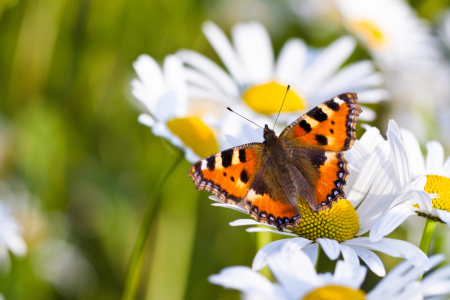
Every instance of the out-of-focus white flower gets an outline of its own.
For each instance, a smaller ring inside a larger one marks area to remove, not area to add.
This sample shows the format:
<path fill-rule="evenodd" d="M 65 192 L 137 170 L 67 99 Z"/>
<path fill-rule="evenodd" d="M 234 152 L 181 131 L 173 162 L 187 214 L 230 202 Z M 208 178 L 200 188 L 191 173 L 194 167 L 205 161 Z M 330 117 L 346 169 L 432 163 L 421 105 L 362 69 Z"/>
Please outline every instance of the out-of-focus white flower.
<path fill-rule="evenodd" d="M 232 44 L 223 31 L 212 22 L 205 22 L 203 28 L 206 37 L 221 59 L 227 69 L 228 73 L 202 54 L 188 50 L 182 50 L 177 53 L 186 65 L 186 77 L 189 84 L 189 95 L 198 98 L 219 100 L 233 107 L 241 105 L 249 110 L 252 120 L 256 115 L 275 116 L 278 112 L 288 84 L 292 89 L 287 95 L 280 119 L 289 122 L 299 117 L 299 112 L 307 108 L 311 108 L 342 92 L 357 92 L 360 103 L 375 103 L 388 97 L 387 92 L 379 87 L 383 80 L 379 73 L 375 73 L 373 64 L 369 61 L 360 61 L 341 67 L 354 51 L 356 44 L 353 38 L 347 36 L 340 38 L 324 49 L 317 50 L 307 46 L 302 39 L 294 38 L 286 42 L 275 61 L 270 37 L 264 26 L 256 22 L 236 24 L 232 30 Z M 376 113 L 364 106 L 360 119 L 373 120 Z"/>
<path fill-rule="evenodd" d="M 168 139 L 171 143 L 185 151 L 187 161 L 194 162 L 201 158 L 219 152 L 218 133 L 216 128 L 210 124 L 210 120 L 219 119 L 221 114 L 225 111 L 225 106 L 205 99 L 193 98 L 188 98 L 184 67 L 177 56 L 170 55 L 165 58 L 162 70 L 153 58 L 147 55 L 141 55 L 133 65 L 139 78 L 132 81 L 132 93 L 146 108 L 149 113 L 144 113 L 139 116 L 139 122 L 152 128 L 154 134 Z"/>
<path fill-rule="evenodd" d="M 8 207 L 2 202 L 0 202 L 0 262 L 5 268 L 9 269 L 10 265 L 9 251 L 18 256 L 22 256 L 26 254 L 27 248 L 25 242 L 22 237 L 20 233 L 21 229 L 17 222 L 11 215 Z"/>
<path fill-rule="evenodd" d="M 367 0 L 363 1 L 353 0 L 334 0 L 342 16 L 342 22 L 349 32 L 358 37 L 372 54 L 379 63 L 382 68 L 391 70 L 394 69 L 406 69 L 414 67 L 426 68 L 430 63 L 440 57 L 437 41 L 431 34 L 431 30 L 424 20 L 419 19 L 415 11 L 404 0 Z"/>
<path fill-rule="evenodd" d="M 242 299 L 311 300 L 315 299 L 328 300 L 343 299 L 364 300 L 408 300 L 412 299 L 419 300 L 428 298 L 429 296 L 442 295 L 450 292 L 450 266 L 440 269 L 426 276 L 421 283 L 417 281 L 418 276 L 423 272 L 422 268 L 413 267 L 411 263 L 407 261 L 401 263 L 397 266 L 370 291 L 366 293 L 360 289 L 366 274 L 366 268 L 361 266 L 354 266 L 343 261 L 338 261 L 334 274 L 327 273 L 318 274 L 308 256 L 301 251 L 293 252 L 277 253 L 270 255 L 267 259 L 269 269 L 277 280 L 274 284 L 258 272 L 247 267 L 239 266 L 225 268 L 219 274 L 208 277 L 211 283 L 221 285 L 226 288 L 236 289 L 242 292 Z M 433 267 L 443 260 L 443 256 L 433 256 L 430 261 Z"/>
<path fill-rule="evenodd" d="M 231 222 L 231 226 L 260 225 L 265 227 L 249 227 L 247 232 L 257 232 L 266 231 L 294 237 L 270 243 L 261 249 L 256 256 L 254 262 L 254 268 L 259 270 L 265 266 L 267 256 L 288 247 L 304 251 L 310 256 L 312 261 L 316 261 L 319 243 L 330 259 L 336 260 L 342 252 L 344 260 L 354 265 L 359 265 L 360 257 L 374 273 L 380 276 L 385 276 L 384 265 L 373 251 L 379 251 L 395 257 L 402 257 L 407 259 L 417 266 L 426 265 L 428 260 L 425 254 L 415 246 L 407 242 L 383 237 L 397 227 L 400 223 L 393 222 L 381 227 L 377 219 L 385 218 L 386 214 L 392 212 L 396 205 L 408 203 L 411 208 L 413 204 L 425 205 L 432 202 L 429 196 L 423 189 L 426 181 L 425 176 L 411 182 L 410 177 L 406 177 L 404 160 L 398 158 L 398 146 L 399 138 L 395 133 L 398 129 L 394 122 L 390 122 L 390 127 L 387 134 L 389 140 L 385 141 L 376 128 L 369 128 L 360 140 L 356 142 L 351 150 L 347 152 L 350 169 L 350 175 L 346 191 L 347 199 L 342 199 L 335 203 L 332 208 L 318 213 L 314 212 L 306 202 L 299 198 L 299 208 L 302 221 L 294 228 L 281 232 L 268 228 L 273 226 L 250 219 L 242 219 Z M 236 205 L 226 204 L 220 201 L 218 197 L 212 195 L 210 199 L 219 202 L 212 205 L 237 210 L 247 214 L 247 210 L 243 206 L 243 202 Z M 359 237 L 369 231 L 370 237 Z"/>

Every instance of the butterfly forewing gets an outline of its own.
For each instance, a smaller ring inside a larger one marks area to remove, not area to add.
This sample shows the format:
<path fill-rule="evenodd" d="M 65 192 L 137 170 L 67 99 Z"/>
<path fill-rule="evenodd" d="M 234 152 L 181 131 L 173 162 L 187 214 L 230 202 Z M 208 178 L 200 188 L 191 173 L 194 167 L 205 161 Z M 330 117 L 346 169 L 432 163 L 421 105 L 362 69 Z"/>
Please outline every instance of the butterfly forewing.
<path fill-rule="evenodd" d="M 189 175 L 194 182 L 198 190 L 206 190 L 214 194 L 227 203 L 236 204 L 243 200 L 247 193 L 257 171 L 261 166 L 262 157 L 261 152 L 263 148 L 263 144 L 259 143 L 252 143 L 243 145 L 220 152 L 210 156 L 195 163 L 189 171 Z"/>
<path fill-rule="evenodd" d="M 362 112 L 358 103 L 356 94 L 350 93 L 345 93 L 337 96 L 319 105 L 311 110 L 288 126 L 280 135 L 280 139 L 283 139 L 288 147 L 295 148 L 307 148 L 334 151 L 345 151 L 351 148 L 356 138 L 356 133 L 355 129 L 358 115 Z"/>

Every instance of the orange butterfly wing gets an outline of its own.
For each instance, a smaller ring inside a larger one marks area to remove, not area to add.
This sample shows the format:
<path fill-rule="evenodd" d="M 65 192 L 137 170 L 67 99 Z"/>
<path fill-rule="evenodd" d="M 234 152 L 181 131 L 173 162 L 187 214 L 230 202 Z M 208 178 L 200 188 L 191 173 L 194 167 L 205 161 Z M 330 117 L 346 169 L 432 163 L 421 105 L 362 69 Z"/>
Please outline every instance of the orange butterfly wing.
<path fill-rule="evenodd" d="M 199 161 L 194 164 L 189 171 L 189 175 L 196 185 L 197 190 L 206 190 L 217 196 L 226 203 L 232 204 L 236 204 L 243 200 L 247 193 L 257 171 L 261 166 L 263 144 L 259 143 L 250 143 L 233 148 L 217 153 Z"/>
<path fill-rule="evenodd" d="M 356 94 L 350 93 L 341 94 L 319 105 L 311 110 L 288 126 L 281 134 L 280 138 L 286 142 L 288 148 L 308 148 L 332 151 L 345 151 L 351 148 L 356 138 L 356 133 L 355 129 L 358 115 L 362 112 L 358 103 Z"/>
<path fill-rule="evenodd" d="M 286 143 L 286 147 L 292 151 L 294 157 L 297 156 L 299 160 L 309 162 L 316 171 L 309 178 L 310 182 L 314 187 L 314 197 L 309 197 L 305 199 L 316 212 L 327 208 L 331 208 L 332 204 L 341 198 L 345 198 L 344 189 L 349 172 L 348 171 L 347 162 L 344 155 L 341 151 L 345 151 L 351 148 L 356 138 L 356 133 L 355 129 L 358 115 L 362 112 L 358 103 L 356 94 L 346 93 L 337 96 L 317 106 L 291 124 L 284 130 L 280 136 Z"/>
<path fill-rule="evenodd" d="M 298 208 L 287 200 L 283 192 L 282 185 L 276 173 L 275 168 L 264 158 L 268 157 L 264 154 L 264 144 L 258 143 L 251 143 L 220 152 L 197 162 L 190 168 L 189 175 L 194 182 L 198 190 L 206 190 L 214 194 L 227 203 L 232 204 L 236 204 L 245 199 L 245 206 L 249 214 L 258 221 L 274 225 L 280 230 L 289 226 L 295 226 L 300 220 Z"/>

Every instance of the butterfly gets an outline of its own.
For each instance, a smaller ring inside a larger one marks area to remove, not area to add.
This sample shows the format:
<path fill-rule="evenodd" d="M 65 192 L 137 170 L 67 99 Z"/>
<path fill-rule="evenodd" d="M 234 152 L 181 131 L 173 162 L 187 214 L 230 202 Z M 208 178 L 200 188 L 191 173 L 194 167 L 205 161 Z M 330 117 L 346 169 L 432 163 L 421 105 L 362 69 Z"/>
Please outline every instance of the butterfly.
<path fill-rule="evenodd" d="M 212 193 L 228 204 L 237 204 L 244 201 L 248 213 L 258 221 L 276 226 L 279 232 L 288 227 L 295 227 L 301 219 L 298 207 L 298 197 L 303 198 L 315 212 L 331 208 L 336 201 L 345 197 L 344 189 L 349 172 L 346 159 L 343 152 L 350 149 L 355 142 L 357 117 L 362 112 L 355 93 L 345 93 L 336 96 L 312 109 L 285 128 L 279 136 L 265 124 L 263 143 L 249 143 L 220 152 L 198 161 L 189 169 L 189 175 L 196 185 L 197 190 L 205 190 Z"/>

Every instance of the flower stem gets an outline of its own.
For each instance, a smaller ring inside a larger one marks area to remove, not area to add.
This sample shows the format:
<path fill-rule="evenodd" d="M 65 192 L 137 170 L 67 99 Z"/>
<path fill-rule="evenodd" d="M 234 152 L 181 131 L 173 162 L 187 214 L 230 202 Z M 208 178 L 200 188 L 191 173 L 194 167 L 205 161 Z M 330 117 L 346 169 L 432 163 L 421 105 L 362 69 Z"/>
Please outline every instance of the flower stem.
<path fill-rule="evenodd" d="M 268 244 L 272 241 L 272 234 L 267 232 L 257 232 L 257 251 L 263 247 Z M 267 267 L 266 267 L 261 270 L 261 274 L 263 275 L 270 280 L 272 279 L 272 277 L 271 273 Z"/>
<path fill-rule="evenodd" d="M 438 222 L 427 217 L 419 247 L 428 257 L 428 252 L 430 247 L 433 235 L 437 223 Z M 419 277 L 420 282 L 423 276 L 423 271 Z"/>
<path fill-rule="evenodd" d="M 438 222 L 427 217 L 426 221 L 419 248 L 427 255 L 429 250 L 433 235 L 437 223 Z"/>
<path fill-rule="evenodd" d="M 121 300 L 131 300 L 135 298 L 136 293 L 139 282 L 144 254 L 145 246 L 148 239 L 151 228 L 159 207 L 160 203 L 159 199 L 161 195 L 162 188 L 174 170 L 184 158 L 184 153 L 180 151 L 176 151 L 178 152 L 177 156 L 171 166 L 167 170 L 164 176 L 160 177 L 154 187 L 152 194 L 154 197 L 155 201 L 149 201 L 141 223 L 139 231 L 131 256 L 127 269 L 122 297 Z"/>

